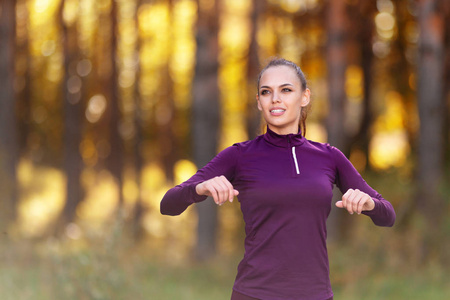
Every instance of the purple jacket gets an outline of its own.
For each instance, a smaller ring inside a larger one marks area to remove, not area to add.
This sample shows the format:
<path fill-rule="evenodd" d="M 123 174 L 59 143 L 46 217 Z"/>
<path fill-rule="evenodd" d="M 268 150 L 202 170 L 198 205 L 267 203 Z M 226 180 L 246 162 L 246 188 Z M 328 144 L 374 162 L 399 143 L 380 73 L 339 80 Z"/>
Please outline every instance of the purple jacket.
<path fill-rule="evenodd" d="M 239 192 L 239 200 L 245 223 L 245 255 L 238 267 L 238 271 L 233 289 L 243 294 L 260 299 L 313 299 L 322 300 L 332 297 L 326 241 L 326 221 L 331 209 L 333 184 L 337 185 L 344 194 L 349 188 L 362 190 L 371 196 L 376 204 L 374 210 L 362 213 L 371 218 L 377 226 L 393 226 L 395 219 L 395 213 L 392 205 L 366 183 L 347 158 L 337 149 L 329 145 L 310 141 L 299 134 L 279 135 L 268 129 L 267 133 L 252 140 L 236 144 L 225 149 L 187 181 L 169 190 L 161 201 L 161 214 L 176 215 L 180 214 L 191 204 L 205 200 L 206 196 L 197 195 L 195 189 L 197 184 L 216 176 L 224 175 Z"/>

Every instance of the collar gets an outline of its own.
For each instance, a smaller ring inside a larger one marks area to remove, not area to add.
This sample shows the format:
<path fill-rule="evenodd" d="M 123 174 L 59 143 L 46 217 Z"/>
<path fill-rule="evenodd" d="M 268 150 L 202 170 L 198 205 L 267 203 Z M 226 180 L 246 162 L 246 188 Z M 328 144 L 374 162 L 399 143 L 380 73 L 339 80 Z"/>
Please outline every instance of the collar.
<path fill-rule="evenodd" d="M 301 135 L 301 133 L 294 134 L 280 135 L 276 133 L 269 129 L 268 125 L 267 127 L 267 131 L 263 136 L 266 141 L 275 146 L 280 147 L 286 148 L 294 146 L 299 146 L 304 143 L 306 139 Z"/>

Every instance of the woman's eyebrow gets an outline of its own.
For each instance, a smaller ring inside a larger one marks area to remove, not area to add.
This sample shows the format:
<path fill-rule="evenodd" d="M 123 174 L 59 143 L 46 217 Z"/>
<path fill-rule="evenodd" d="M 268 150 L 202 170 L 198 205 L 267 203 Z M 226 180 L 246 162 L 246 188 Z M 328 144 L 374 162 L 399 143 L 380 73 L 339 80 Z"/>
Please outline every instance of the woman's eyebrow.
<path fill-rule="evenodd" d="M 285 83 L 281 85 L 278 87 L 292 86 L 294 85 L 289 83 Z M 271 88 L 268 86 L 261 86 L 260 89 L 267 88 Z"/>

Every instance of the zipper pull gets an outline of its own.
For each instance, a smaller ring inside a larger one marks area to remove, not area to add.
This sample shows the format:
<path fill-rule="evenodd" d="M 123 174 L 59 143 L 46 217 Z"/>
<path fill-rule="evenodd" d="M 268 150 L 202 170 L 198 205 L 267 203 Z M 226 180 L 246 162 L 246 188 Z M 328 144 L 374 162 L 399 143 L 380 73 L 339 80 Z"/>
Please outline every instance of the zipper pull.
<path fill-rule="evenodd" d="M 296 170 L 297 175 L 301 174 L 300 173 L 297 160 L 296 156 L 295 147 L 294 145 L 292 148 L 292 154 Z"/>

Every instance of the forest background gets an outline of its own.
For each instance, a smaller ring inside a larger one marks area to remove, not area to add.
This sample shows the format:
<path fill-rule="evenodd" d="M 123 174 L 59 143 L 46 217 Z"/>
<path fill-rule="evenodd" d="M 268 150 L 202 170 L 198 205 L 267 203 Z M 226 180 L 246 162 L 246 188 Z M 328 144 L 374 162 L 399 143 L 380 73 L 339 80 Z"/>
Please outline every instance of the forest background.
<path fill-rule="evenodd" d="M 189 208 L 182 216 L 170 217 L 159 215 L 159 201 L 169 188 L 185 180 L 223 148 L 263 133 L 263 126 L 255 104 L 256 79 L 260 69 L 273 56 L 283 57 L 299 64 L 307 76 L 312 94 L 312 108 L 307 123 L 307 138 L 339 147 L 349 158 L 365 179 L 396 207 L 397 219 L 394 228 L 376 228 L 368 218 L 351 216 L 333 207 L 328 223 L 328 240 L 332 283 L 337 299 L 448 299 L 450 270 L 450 152 L 449 148 L 450 70 L 450 1 L 441 0 L 330 0 L 1 0 L 0 13 L 0 297 L 4 299 L 229 299 L 238 261 L 243 256 L 243 221 L 237 201 L 217 208 L 211 200 Z"/>

